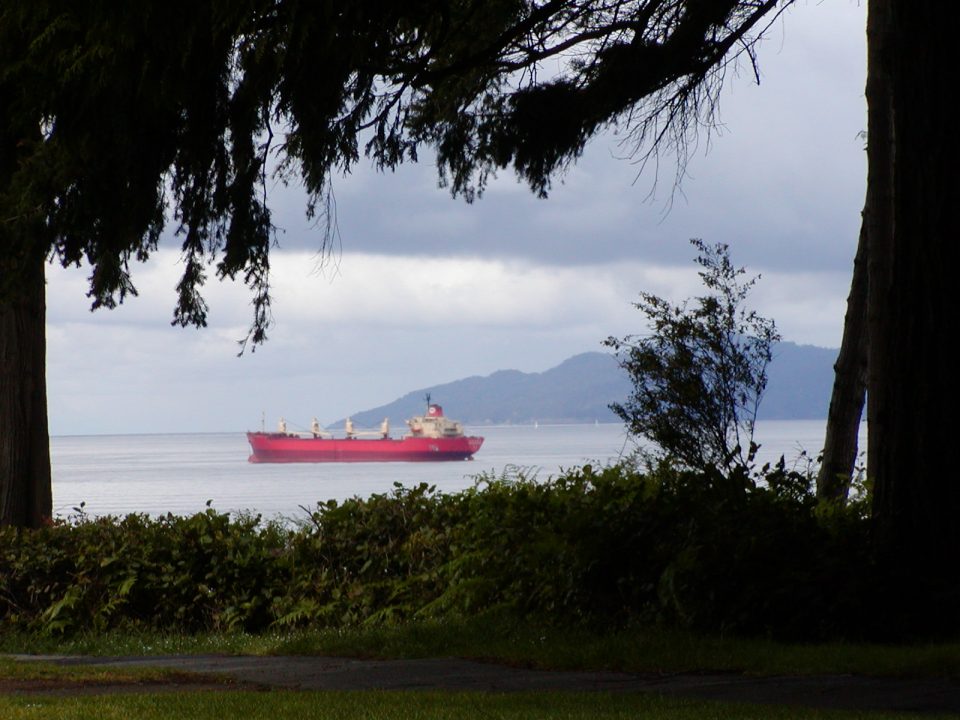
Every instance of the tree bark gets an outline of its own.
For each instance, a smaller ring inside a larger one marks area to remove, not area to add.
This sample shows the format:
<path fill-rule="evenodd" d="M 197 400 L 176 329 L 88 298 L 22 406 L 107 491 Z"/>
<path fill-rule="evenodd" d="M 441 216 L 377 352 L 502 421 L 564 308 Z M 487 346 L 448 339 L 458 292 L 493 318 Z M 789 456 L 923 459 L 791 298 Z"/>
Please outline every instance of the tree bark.
<path fill-rule="evenodd" d="M 44 261 L 42 257 L 26 266 L 19 284 L 23 291 L 0 299 L 0 524 L 24 527 L 37 527 L 50 521 L 52 513 L 51 475 L 47 415 L 45 364 L 45 292 Z"/>
<path fill-rule="evenodd" d="M 867 343 L 867 292 L 868 282 L 867 267 L 868 241 L 866 225 L 867 220 L 865 207 L 858 241 L 841 345 L 834 368 L 835 377 L 829 409 L 822 461 L 817 481 L 817 497 L 821 500 L 846 503 L 858 452 L 859 432 L 866 391 Z"/>
<path fill-rule="evenodd" d="M 885 565 L 919 580 L 909 592 L 924 599 L 960 580 L 960 483 L 953 468 L 956 439 L 955 415 L 960 399 L 955 355 L 949 350 L 956 336 L 957 210 L 960 206 L 960 142 L 952 93 L 957 71 L 955 30 L 960 7 L 931 0 L 870 0 L 868 20 L 868 108 L 869 310 L 868 403 L 869 439 L 868 464 L 875 486 L 873 509 L 877 542 Z"/>

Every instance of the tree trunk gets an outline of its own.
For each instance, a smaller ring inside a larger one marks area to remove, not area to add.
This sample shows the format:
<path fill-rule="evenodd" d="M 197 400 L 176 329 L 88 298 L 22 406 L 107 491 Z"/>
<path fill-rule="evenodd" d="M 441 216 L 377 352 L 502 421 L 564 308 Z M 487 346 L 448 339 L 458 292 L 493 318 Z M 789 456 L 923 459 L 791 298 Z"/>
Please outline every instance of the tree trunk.
<path fill-rule="evenodd" d="M 18 285 L 23 290 L 0 300 L 0 524 L 24 527 L 37 527 L 49 521 L 52 513 L 51 479 L 45 377 L 45 294 L 44 261 L 42 257 L 31 263 Z"/>
<path fill-rule="evenodd" d="M 875 485 L 873 508 L 878 545 L 884 565 L 917 580 L 909 589 L 913 602 L 933 602 L 936 593 L 960 579 L 960 491 L 952 449 L 956 442 L 955 416 L 960 400 L 956 355 L 949 350 L 956 335 L 957 213 L 960 206 L 960 142 L 952 93 L 958 69 L 955 34 L 960 7 L 934 0 L 870 0 L 868 20 L 868 106 L 869 310 L 868 403 L 869 437 L 868 465 Z"/>
<path fill-rule="evenodd" d="M 857 456 L 860 424 L 864 404 L 866 384 L 867 338 L 867 262 L 868 244 L 865 209 L 860 231 L 840 350 L 834 367 L 835 377 L 829 409 L 822 461 L 817 483 L 817 496 L 821 500 L 845 503 L 847 498 Z"/>

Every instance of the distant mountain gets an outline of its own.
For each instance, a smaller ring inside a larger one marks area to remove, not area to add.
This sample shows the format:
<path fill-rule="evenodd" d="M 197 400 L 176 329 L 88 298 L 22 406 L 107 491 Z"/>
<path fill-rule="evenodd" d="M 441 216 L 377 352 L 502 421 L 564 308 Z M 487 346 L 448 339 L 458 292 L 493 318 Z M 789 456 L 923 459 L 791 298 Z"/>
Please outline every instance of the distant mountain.
<path fill-rule="evenodd" d="M 503 424 L 614 422 L 618 420 L 607 405 L 626 399 L 631 389 L 630 381 L 611 355 L 598 352 L 589 352 L 572 357 L 555 367 L 540 373 L 526 373 L 515 370 L 501 370 L 485 377 L 475 376 L 445 384 L 413 391 L 388 404 L 353 414 L 352 418 L 358 427 L 376 427 L 387 416 L 394 427 L 401 427 L 405 418 L 424 413 L 426 392 L 452 417 L 470 425 Z M 769 383 L 760 411 L 761 419 L 817 419 L 826 417 L 832 381 L 832 366 L 838 351 L 783 342 L 776 345 L 773 361 L 768 369 Z M 342 420 L 331 423 L 330 427 L 342 427 Z"/>
<path fill-rule="evenodd" d="M 773 349 L 773 360 L 768 368 L 768 385 L 757 416 L 761 419 L 826 419 L 834 376 L 833 366 L 839 350 L 806 345 L 799 345 L 789 342 L 781 342 Z"/>
<path fill-rule="evenodd" d="M 468 424 L 507 424 L 601 422 L 613 422 L 617 419 L 607 406 L 612 402 L 625 398 L 630 389 L 629 381 L 612 356 L 597 352 L 589 352 L 572 357 L 555 367 L 540 373 L 526 373 L 515 370 L 502 370 L 485 377 L 477 376 L 414 391 L 389 404 L 354 414 L 352 418 L 358 426 L 375 426 L 386 417 L 395 425 L 414 415 L 422 414 L 425 408 L 424 396 L 429 391 L 433 401 L 443 406 L 447 414 Z M 343 423 L 339 421 L 330 425 L 335 427 Z"/>

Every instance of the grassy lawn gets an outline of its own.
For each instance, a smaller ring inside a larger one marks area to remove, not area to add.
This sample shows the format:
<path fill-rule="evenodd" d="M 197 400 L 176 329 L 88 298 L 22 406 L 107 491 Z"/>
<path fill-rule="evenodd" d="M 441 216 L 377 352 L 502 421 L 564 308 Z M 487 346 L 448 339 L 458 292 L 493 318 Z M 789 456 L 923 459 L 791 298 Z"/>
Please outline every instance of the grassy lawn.
<path fill-rule="evenodd" d="M 596 633 L 583 628 L 562 628 L 535 624 L 507 617 L 490 615 L 466 620 L 424 621 L 389 627 L 366 627 L 282 632 L 253 635 L 238 633 L 219 635 L 165 635 L 117 632 L 64 639 L 8 634 L 0 638 L 0 652 L 108 655 L 133 655 L 199 653 L 247 654 L 323 654 L 362 657 L 398 658 L 455 656 L 495 660 L 511 664 L 556 669 L 607 669 L 642 672 L 731 671 L 758 674 L 854 674 L 960 678 L 960 644 L 893 646 L 870 644 L 786 644 L 766 640 L 702 636 L 650 627 L 633 627 L 614 633 Z"/>
<path fill-rule="evenodd" d="M 239 717 L 249 720 L 275 720 L 312 718 L 328 720 L 353 718 L 395 720 L 433 719 L 442 720 L 557 718 L 568 720 L 637 720 L 701 720 L 705 718 L 736 718 L 744 720 L 774 718 L 835 718 L 839 720 L 923 717 L 910 715 L 822 711 L 711 703 L 643 694 L 629 695 L 605 695 L 578 693 L 529 693 L 507 694 L 414 692 L 279 692 L 264 693 L 232 692 L 173 693 L 72 697 L 0 697 L 0 716 L 6 720 L 91 720 L 166 719 L 217 720 Z"/>
<path fill-rule="evenodd" d="M 216 683 L 218 678 L 162 668 L 145 667 L 127 668 L 111 668 L 86 665 L 67 666 L 44 662 L 24 662 L 0 657 L 0 682 L 33 683 L 40 685 L 47 683 L 71 686 L 93 686 L 109 684 L 141 684 L 194 683 L 201 681 L 208 683 Z"/>
<path fill-rule="evenodd" d="M 489 615 L 463 621 L 426 621 L 391 627 L 303 631 L 256 635 L 153 635 L 131 632 L 61 639 L 6 635 L 0 641 L 0 652 L 110 655 L 187 653 L 320 654 L 372 657 L 464 656 L 556 669 L 613 669 L 633 671 L 735 671 L 760 674 L 842 673 L 960 678 L 960 646 L 794 645 L 766 641 L 708 637 L 637 627 L 614 634 L 593 633 L 583 628 L 557 628 Z M 671 720 L 694 718 L 907 718 L 911 715 L 815 710 L 708 702 L 649 694 L 543 693 L 489 694 L 466 692 L 250 692 L 237 690 L 159 691 L 156 685 L 187 681 L 185 674 L 148 668 L 126 670 L 16 662 L 0 657 L 0 687 L 34 680 L 65 688 L 65 694 L 0 695 L 0 718 L 107 718 L 207 718 L 242 717 L 246 720 L 296 718 L 467 718 L 561 718 L 568 719 L 643 718 Z M 125 685 L 149 684 L 106 695 L 76 695 L 78 688 L 110 683 Z"/>

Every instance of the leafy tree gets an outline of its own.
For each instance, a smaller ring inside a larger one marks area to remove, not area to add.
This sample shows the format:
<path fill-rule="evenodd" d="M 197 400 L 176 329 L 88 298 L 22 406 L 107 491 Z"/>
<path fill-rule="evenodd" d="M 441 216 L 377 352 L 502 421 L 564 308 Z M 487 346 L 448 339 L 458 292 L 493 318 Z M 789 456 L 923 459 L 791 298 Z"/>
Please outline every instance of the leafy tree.
<path fill-rule="evenodd" d="M 131 260 L 145 261 L 158 244 L 168 207 L 183 244 L 185 271 L 174 322 L 204 324 L 206 308 L 196 291 L 206 277 L 206 257 L 221 256 L 215 272 L 226 278 L 241 273 L 254 290 L 257 315 L 253 340 L 261 339 L 267 311 L 266 256 L 271 237 L 269 215 L 260 198 L 266 149 L 255 141 L 268 130 L 271 88 L 259 84 L 261 56 L 239 39 L 269 33 L 246 7 L 205 3 L 146 4 L 119 8 L 89 2 L 5 2 L 0 10 L 0 285 L 0 370 L 4 378 L 0 409 L 0 524 L 38 525 L 50 516 L 49 456 L 44 389 L 44 264 L 49 257 L 65 265 L 89 264 L 92 307 L 112 307 L 137 292 L 130 275 Z"/>
<path fill-rule="evenodd" d="M 330 172 L 347 172 L 361 154 L 361 133 L 370 131 L 365 151 L 381 169 L 415 157 L 415 143 L 401 134 L 413 95 L 426 93 L 425 68 L 453 55 L 474 57 L 527 9 L 521 2 L 477 3 L 360 1 L 335 5 L 284 0 L 143 2 L 119 8 L 88 0 L 20 0 L 0 5 L 0 379 L 0 524 L 39 526 L 52 514 L 45 393 L 44 266 L 47 261 L 88 267 L 91 308 L 111 308 L 137 293 L 130 266 L 148 260 L 167 228 L 181 244 L 183 267 L 173 324 L 204 326 L 207 310 L 201 291 L 209 277 L 241 279 L 253 292 L 253 318 L 246 343 L 263 343 L 270 323 L 269 251 L 276 240 L 266 197 L 268 183 L 300 176 L 310 194 L 307 214 L 326 211 Z"/>
<path fill-rule="evenodd" d="M 51 515 L 48 440 L 46 426 L 43 266 L 49 260 L 66 265 L 88 264 L 92 308 L 111 308 L 136 292 L 130 263 L 147 260 L 169 224 L 182 245 L 184 271 L 173 321 L 182 325 L 205 325 L 207 308 L 200 292 L 209 275 L 242 280 L 253 289 L 254 316 L 248 341 L 263 342 L 269 325 L 269 251 L 274 237 L 265 193 L 274 152 L 282 180 L 299 174 L 312 197 L 307 211 L 324 210 L 330 172 L 347 171 L 360 157 L 360 133 L 369 133 L 363 150 L 381 169 L 415 157 L 420 143 L 436 146 L 443 176 L 455 192 L 473 198 L 493 170 L 512 163 L 537 191 L 546 192 L 550 173 L 576 157 L 589 137 L 614 119 L 638 120 L 636 140 L 683 144 L 687 130 L 712 111 L 727 62 L 751 51 L 765 17 L 778 2 L 667 0 L 594 2 L 501 0 L 480 2 L 360 0 L 337 4 L 282 0 L 142 2 L 119 8 L 87 0 L 16 0 L 0 5 L 0 409 L 0 524 L 38 525 Z M 567 72 L 544 84 L 539 69 L 550 57 L 563 59 Z"/>
<path fill-rule="evenodd" d="M 866 307 L 851 314 L 855 322 L 866 316 L 866 379 L 869 432 L 868 473 L 874 489 L 872 512 L 878 549 L 892 568 L 925 582 L 914 598 L 930 598 L 929 582 L 960 583 L 956 550 L 960 545 L 960 485 L 944 462 L 944 451 L 954 443 L 954 412 L 960 401 L 960 380 L 949 348 L 956 331 L 953 290 L 958 262 L 954 219 L 960 196 L 960 134 L 956 133 L 950 86 L 957 72 L 952 29 L 960 18 L 960 8 L 930 0 L 868 0 L 867 152 L 869 165 L 865 209 Z M 587 139 L 607 124 L 622 123 L 632 131 L 642 157 L 672 142 L 679 145 L 709 117 L 726 64 L 740 47 L 752 61 L 753 41 L 766 22 L 790 3 L 678 2 L 569 2 L 538 5 L 525 29 L 530 55 L 499 53 L 506 71 L 528 71 L 518 88 L 499 75 L 480 92 L 474 84 L 439 83 L 412 127 L 438 147 L 441 165 L 455 192 L 481 189 L 490 171 L 511 166 L 539 193 L 548 190 L 551 175 L 576 159 Z M 536 76 L 536 61 L 553 55 L 559 47 L 572 61 L 558 72 Z M 863 371 L 858 360 L 845 365 L 853 376 Z M 849 354 L 859 358 L 862 346 Z"/>
<path fill-rule="evenodd" d="M 733 266 L 726 244 L 708 245 L 701 240 L 691 240 L 698 251 L 699 275 L 708 293 L 678 305 L 646 292 L 635 305 L 645 316 L 650 329 L 649 335 L 607 339 L 604 344 L 616 351 L 635 388 L 626 403 L 610 405 L 634 434 L 654 443 L 662 457 L 679 462 L 691 469 L 749 470 L 756 449 L 753 438 L 756 415 L 767 381 L 766 368 L 772 357 L 772 345 L 780 339 L 773 322 L 748 309 L 746 299 L 757 278 L 741 279 L 746 270 Z"/>
<path fill-rule="evenodd" d="M 43 363 L 43 263 L 89 263 L 92 305 L 108 308 L 135 292 L 129 263 L 147 259 L 169 220 L 180 236 L 185 270 L 174 322 L 203 325 L 207 313 L 200 292 L 209 271 L 226 278 L 241 277 L 254 291 L 253 343 L 262 340 L 269 321 L 270 214 L 264 198 L 268 160 L 277 149 L 281 174 L 299 174 L 322 212 L 329 171 L 348 170 L 360 156 L 358 133 L 370 131 L 364 151 L 382 168 L 413 158 L 423 142 L 436 147 L 442 178 L 469 199 L 482 190 L 489 173 L 510 166 L 541 195 L 549 189 L 551 176 L 575 160 L 592 134 L 613 123 L 628 128 L 642 157 L 687 142 L 712 115 L 725 72 L 739 58 L 753 64 L 756 39 L 791 0 L 524 0 L 315 3 L 281 0 L 141 2 L 118 9 L 88 0 L 13 0 L 0 6 L 0 473 L 0 523 L 39 524 L 50 511 Z M 960 146 L 949 89 L 957 73 L 952 33 L 960 8 L 934 0 L 870 0 L 868 5 L 867 380 L 870 444 L 868 452 L 878 542 L 892 560 L 915 572 L 917 557 L 930 576 L 960 579 L 954 550 L 960 546 L 960 488 L 941 455 L 952 443 L 960 389 L 949 346 L 955 331 L 953 273 L 958 261 L 954 218 L 960 192 Z"/>

